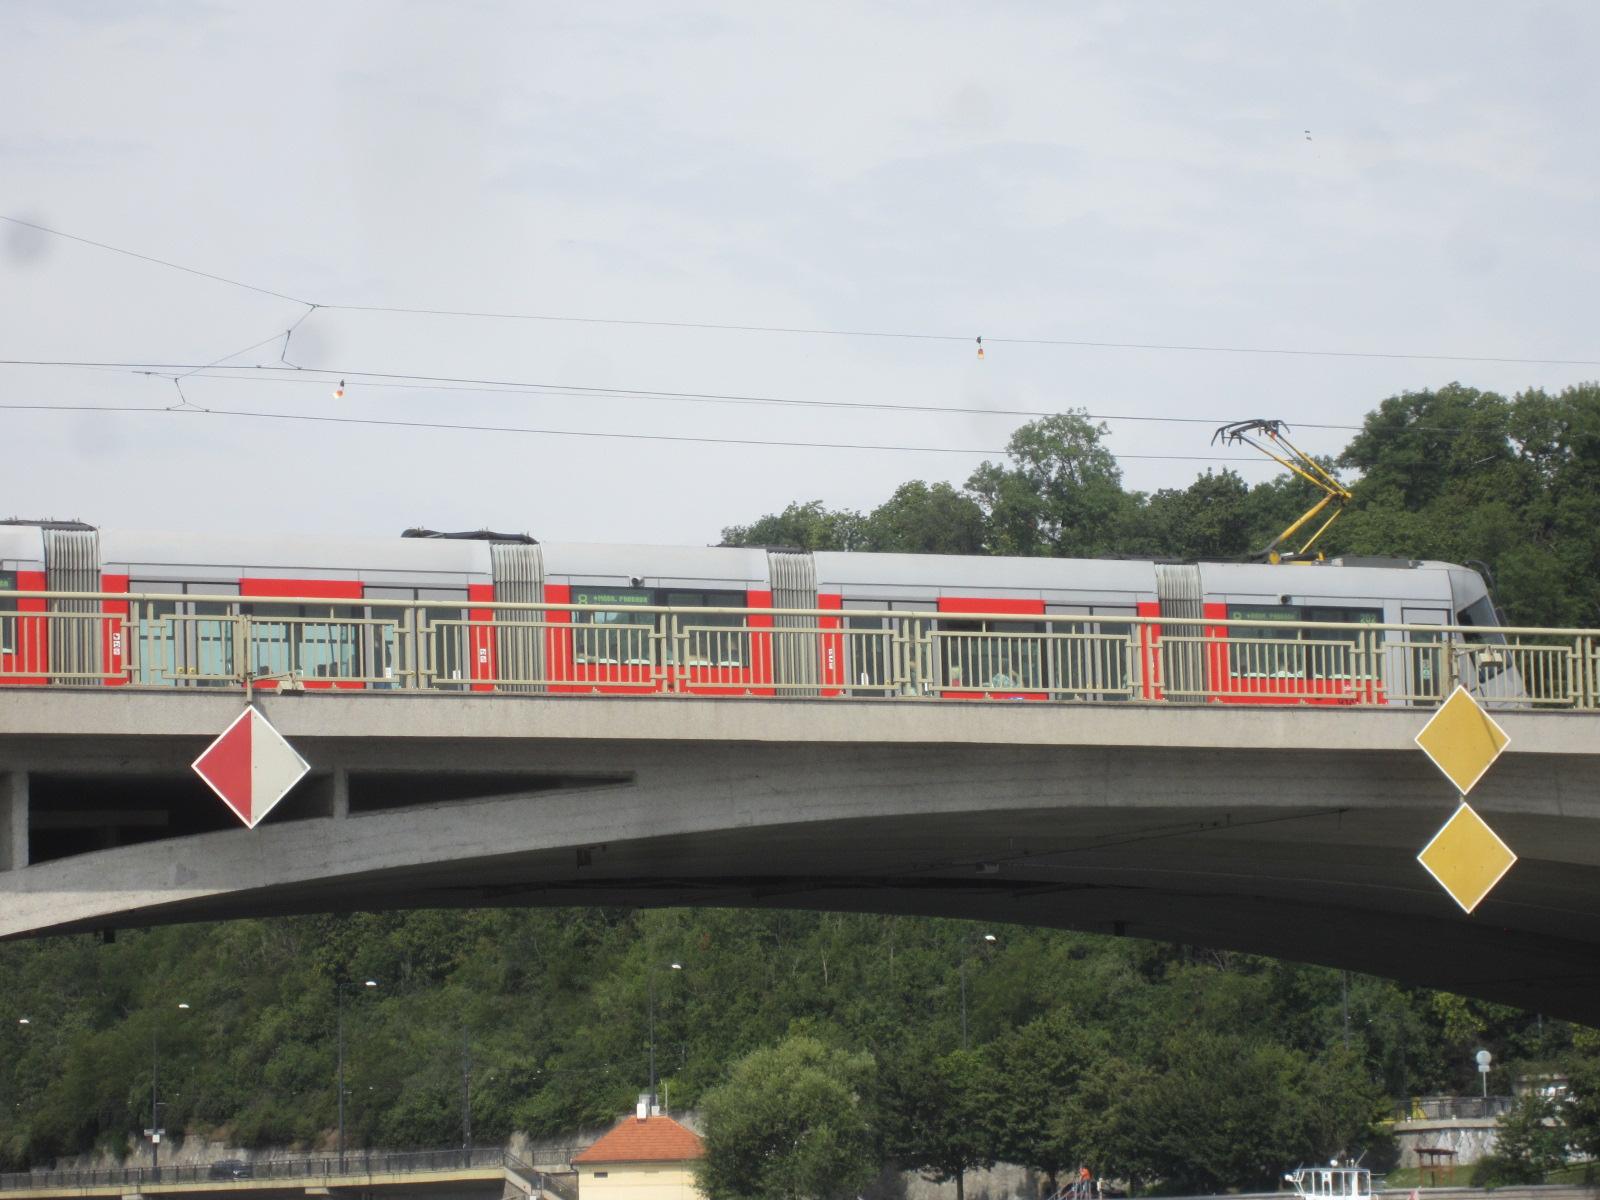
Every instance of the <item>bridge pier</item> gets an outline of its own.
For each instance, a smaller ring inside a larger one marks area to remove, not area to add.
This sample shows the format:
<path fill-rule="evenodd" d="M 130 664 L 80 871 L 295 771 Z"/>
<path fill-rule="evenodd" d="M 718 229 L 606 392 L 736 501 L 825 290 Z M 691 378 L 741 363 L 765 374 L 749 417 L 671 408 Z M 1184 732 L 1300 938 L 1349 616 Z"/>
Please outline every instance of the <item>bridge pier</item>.
<path fill-rule="evenodd" d="M 28 834 L 29 782 L 27 773 L 22 770 L 0 775 L 0 870 L 11 870 L 27 867 L 29 859 Z"/>
<path fill-rule="evenodd" d="M 332 771 L 329 787 L 330 802 L 329 815 L 335 819 L 342 819 L 349 816 L 349 772 L 345 766 L 335 766 Z"/>

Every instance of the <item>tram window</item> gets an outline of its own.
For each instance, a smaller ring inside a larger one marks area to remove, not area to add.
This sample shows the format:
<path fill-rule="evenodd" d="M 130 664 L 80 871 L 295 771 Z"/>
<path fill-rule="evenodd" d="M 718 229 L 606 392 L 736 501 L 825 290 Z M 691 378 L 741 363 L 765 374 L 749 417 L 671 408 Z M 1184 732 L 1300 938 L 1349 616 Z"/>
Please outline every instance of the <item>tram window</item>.
<path fill-rule="evenodd" d="M 1248 626 L 1232 626 L 1228 630 L 1230 670 L 1235 677 L 1263 679 L 1304 677 L 1305 661 L 1297 629 L 1283 627 L 1283 623 L 1300 620 L 1300 611 L 1297 606 L 1277 605 L 1231 606 L 1227 610 L 1228 620 L 1253 622 Z"/>
<path fill-rule="evenodd" d="M 15 572 L 0 572 L 0 654 L 14 654 L 16 650 L 16 624 L 17 602 L 5 593 L 17 591 L 17 576 Z"/>
<path fill-rule="evenodd" d="M 1303 640 L 1319 644 L 1308 647 L 1308 671 L 1312 678 L 1350 679 L 1353 674 L 1352 652 L 1360 642 L 1359 626 L 1379 624 L 1382 615 L 1380 610 L 1364 608 L 1308 607 L 1304 610 L 1304 621 L 1344 624 L 1351 627 L 1348 632 L 1344 630 L 1321 629 L 1304 631 Z"/>
<path fill-rule="evenodd" d="M 611 588 L 574 590 L 571 601 L 576 604 L 608 606 L 602 609 L 574 613 L 576 662 L 587 663 L 648 665 L 652 660 L 651 645 L 656 623 L 656 613 L 635 610 L 655 604 L 654 591 L 642 588 Z"/>
<path fill-rule="evenodd" d="M 744 667 L 748 663 L 746 619 L 742 612 L 679 616 L 679 627 L 685 629 L 687 664 L 691 666 Z M 664 591 L 660 603 L 675 608 L 745 608 L 748 600 L 743 592 Z M 677 651 L 669 647 L 669 656 Z"/>
<path fill-rule="evenodd" d="M 248 667 L 257 678 L 348 679 L 360 678 L 361 610 L 349 605 L 288 605 L 265 601 L 241 606 L 241 612 L 252 617 Z"/>
<path fill-rule="evenodd" d="M 1488 597 L 1481 597 L 1457 613 L 1457 625 L 1469 627 L 1493 627 L 1495 632 L 1471 633 L 1465 635 L 1465 640 L 1470 643 L 1483 644 L 1504 644 L 1505 638 L 1503 633 L 1498 632 L 1499 620 L 1492 603 Z"/>
<path fill-rule="evenodd" d="M 236 673 L 234 616 L 238 610 L 230 602 L 189 600 L 192 595 L 237 595 L 238 584 L 209 581 L 134 580 L 130 580 L 129 591 L 134 594 L 172 597 L 139 602 L 134 610 L 135 622 L 132 635 L 137 641 L 135 681 L 144 684 L 178 684 L 197 687 L 226 687 Z"/>

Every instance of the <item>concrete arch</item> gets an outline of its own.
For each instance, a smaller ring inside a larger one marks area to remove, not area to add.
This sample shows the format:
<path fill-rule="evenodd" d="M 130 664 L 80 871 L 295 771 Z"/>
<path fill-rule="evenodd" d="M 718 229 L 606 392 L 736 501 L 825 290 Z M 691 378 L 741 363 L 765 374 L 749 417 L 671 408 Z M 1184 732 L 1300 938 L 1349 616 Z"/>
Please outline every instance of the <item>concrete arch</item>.
<path fill-rule="evenodd" d="M 187 765 L 240 710 L 237 694 L 88 691 L 0 695 L 0 794 L 14 867 L 0 872 L 0 937 L 306 911 L 442 906 L 569 904 L 768 906 L 944 915 L 1064 927 L 1237 949 L 1356 969 L 1600 1024 L 1600 716 L 1506 713 L 1513 746 L 1472 798 L 1521 859 L 1473 917 L 1464 916 L 1414 859 L 1455 805 L 1454 789 L 1411 742 L 1427 714 L 1411 711 L 694 698 L 304 694 L 261 699 L 260 707 L 317 772 L 257 830 L 185 826 Z M 62 827 L 79 838 L 137 817 L 163 827 L 128 827 L 121 844 L 63 854 Z M 17 838 L 57 848 L 46 860 L 16 854 Z"/>

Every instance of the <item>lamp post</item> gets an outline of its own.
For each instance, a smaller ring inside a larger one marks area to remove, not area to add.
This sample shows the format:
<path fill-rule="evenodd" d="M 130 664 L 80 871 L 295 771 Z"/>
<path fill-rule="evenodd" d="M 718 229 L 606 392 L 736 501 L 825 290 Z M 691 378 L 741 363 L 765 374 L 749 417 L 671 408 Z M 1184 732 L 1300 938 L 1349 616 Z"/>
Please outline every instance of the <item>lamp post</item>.
<path fill-rule="evenodd" d="M 12 1090 L 8 1090 L 5 1094 L 7 1100 L 11 1099 L 12 1094 L 21 1095 L 21 1085 L 19 1081 L 21 1076 L 21 1062 L 24 1056 L 22 1049 L 25 1042 L 19 1041 L 19 1046 L 17 1054 L 13 1056 L 13 1069 L 10 1075 L 10 1081 L 13 1086 Z M 18 1017 L 16 1021 L 20 1039 L 26 1039 L 31 1036 L 32 1022 L 28 1017 Z M 18 1098 L 14 1107 L 20 1110 L 23 1102 Z"/>
<path fill-rule="evenodd" d="M 471 1059 L 470 1036 L 468 1029 L 464 1024 L 462 1034 L 462 1131 L 463 1167 L 469 1167 L 471 1163 L 472 1147 L 471 1113 Z"/>
<path fill-rule="evenodd" d="M 967 1011 L 967 964 L 970 948 L 975 938 L 968 939 L 964 944 L 960 966 L 961 1022 L 962 1049 L 966 1051 L 969 1047 Z M 988 947 L 996 943 L 996 935 L 984 933 L 981 941 Z"/>
<path fill-rule="evenodd" d="M 649 1097 L 647 1117 L 654 1114 L 658 1102 L 657 1093 L 656 1049 L 655 1036 L 655 982 L 656 970 L 653 965 L 649 974 L 649 1048 L 650 1052 L 649 1063 Z M 674 971 L 682 971 L 682 964 L 675 961 L 670 963 L 670 969 Z"/>
<path fill-rule="evenodd" d="M 347 990 L 353 990 L 352 985 L 342 979 L 336 982 L 337 1070 L 338 1151 L 339 1168 L 342 1174 L 345 1167 L 346 1142 L 345 1111 L 346 1094 L 344 1072 L 344 1023 L 343 1018 L 344 998 Z M 376 980 L 366 979 L 363 985 L 365 989 L 375 989 L 379 986 Z"/>
<path fill-rule="evenodd" d="M 159 1021 L 152 1024 L 151 1126 L 145 1132 L 151 1141 L 151 1168 L 153 1182 L 160 1182 L 159 1147 L 164 1131 L 161 1124 L 160 1111 L 166 1103 L 159 1100 Z M 190 1005 L 184 1002 L 179 1002 L 176 1007 L 180 1011 L 189 1011 Z"/>

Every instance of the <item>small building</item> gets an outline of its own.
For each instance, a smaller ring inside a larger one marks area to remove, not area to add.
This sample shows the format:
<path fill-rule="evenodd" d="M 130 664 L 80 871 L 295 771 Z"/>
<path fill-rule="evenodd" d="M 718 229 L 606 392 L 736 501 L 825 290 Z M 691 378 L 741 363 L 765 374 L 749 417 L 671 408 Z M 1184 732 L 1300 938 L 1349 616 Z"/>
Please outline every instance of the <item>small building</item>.
<path fill-rule="evenodd" d="M 643 1104 L 637 1114 L 625 1118 L 571 1161 L 578 1174 L 579 1200 L 706 1200 L 695 1179 L 696 1166 L 705 1153 L 702 1141 L 691 1129 L 660 1113 L 648 1113 Z"/>

